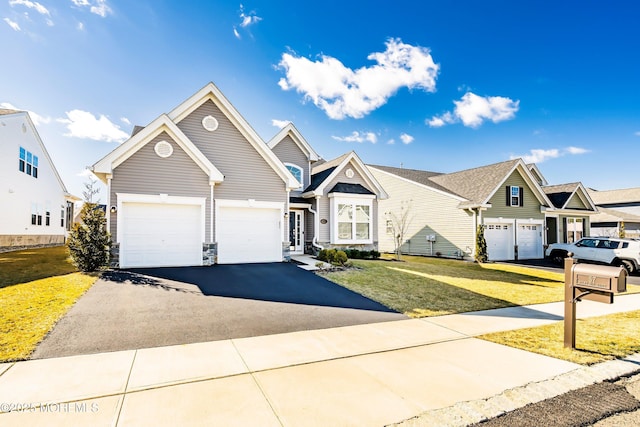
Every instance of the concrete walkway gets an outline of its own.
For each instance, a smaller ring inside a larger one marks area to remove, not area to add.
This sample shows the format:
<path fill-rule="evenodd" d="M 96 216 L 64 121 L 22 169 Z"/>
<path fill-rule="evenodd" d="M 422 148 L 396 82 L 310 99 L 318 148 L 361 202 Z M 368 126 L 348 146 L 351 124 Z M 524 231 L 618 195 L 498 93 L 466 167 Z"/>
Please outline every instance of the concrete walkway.
<path fill-rule="evenodd" d="M 561 320 L 562 302 L 420 319 L 415 319 L 193 344 L 0 364 L 0 413 L 0 424 L 4 426 L 45 425 L 50 426 L 225 425 L 326 426 L 355 425 L 380 426 L 401 422 L 421 414 L 436 417 L 441 424 L 464 425 L 459 415 L 458 402 L 484 402 L 494 398 L 492 405 L 476 404 L 469 412 L 482 419 L 482 409 L 493 415 L 522 406 L 534 399 L 572 387 L 578 387 L 615 372 L 638 369 L 638 361 L 614 361 L 614 370 L 598 365 L 589 368 L 473 338 L 482 333 L 540 325 Z M 617 296 L 615 304 L 607 305 L 585 301 L 578 304 L 578 318 L 640 309 L 640 295 Z M 563 386 L 549 389 L 539 385 L 551 381 Z M 529 394 L 509 391 L 528 388 Z"/>

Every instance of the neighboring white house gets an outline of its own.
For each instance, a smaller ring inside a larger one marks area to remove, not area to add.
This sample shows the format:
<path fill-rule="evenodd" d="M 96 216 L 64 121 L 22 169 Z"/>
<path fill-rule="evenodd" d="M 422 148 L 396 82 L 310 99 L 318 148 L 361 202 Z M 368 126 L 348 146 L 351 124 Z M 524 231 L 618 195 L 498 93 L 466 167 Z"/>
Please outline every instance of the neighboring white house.
<path fill-rule="evenodd" d="M 53 164 L 37 131 L 27 112 L 14 110 L 0 109 L 0 207 L 0 249 L 64 244 L 69 219 L 73 214 L 73 203 L 77 198 L 69 194 Z"/>

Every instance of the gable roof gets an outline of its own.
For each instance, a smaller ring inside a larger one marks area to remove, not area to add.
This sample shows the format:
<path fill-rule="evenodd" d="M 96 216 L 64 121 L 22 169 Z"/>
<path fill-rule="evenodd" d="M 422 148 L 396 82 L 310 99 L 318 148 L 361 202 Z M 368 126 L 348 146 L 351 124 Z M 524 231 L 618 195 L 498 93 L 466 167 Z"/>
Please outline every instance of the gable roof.
<path fill-rule="evenodd" d="M 303 196 L 318 196 L 322 195 L 327 185 L 352 161 L 355 168 L 363 178 L 375 191 L 374 193 L 381 199 L 385 199 L 389 197 L 385 191 L 354 151 L 350 151 L 335 159 L 328 161 L 323 164 L 313 168 L 311 185 L 303 191 Z"/>
<path fill-rule="evenodd" d="M 300 188 L 300 184 L 284 165 L 271 150 L 239 112 L 214 84 L 210 82 L 197 92 L 179 105 L 167 114 L 170 120 L 177 124 L 207 101 L 212 101 L 240 132 L 273 169 L 285 182 L 289 189 L 296 189 Z"/>
<path fill-rule="evenodd" d="M 365 187 L 360 184 L 354 183 L 345 183 L 339 182 L 327 193 L 340 193 L 357 194 L 374 195 L 374 193 L 369 190 Z"/>
<path fill-rule="evenodd" d="M 585 205 L 590 210 L 596 211 L 597 209 L 584 186 L 579 181 L 574 183 L 570 183 L 547 186 L 543 186 L 543 190 L 553 204 L 553 207 L 557 209 L 566 209 L 572 198 L 579 197 Z"/>
<path fill-rule="evenodd" d="M 548 183 L 543 175 L 535 163 L 529 163 L 531 164 L 527 164 L 527 167 L 530 171 L 534 177 L 539 178 L 538 183 L 543 186 L 549 185 L 548 184 Z"/>
<path fill-rule="evenodd" d="M 280 130 L 267 144 L 270 149 L 272 149 L 276 146 L 288 135 L 290 136 L 292 140 L 296 143 L 303 153 L 308 157 L 310 161 L 318 161 L 320 157 L 292 123 L 290 122 Z"/>
<path fill-rule="evenodd" d="M 221 183 L 225 177 L 176 125 L 205 102 L 211 100 L 233 124 L 267 163 L 285 183 L 288 189 L 299 189 L 300 184 L 274 154 L 246 121 L 213 83 L 209 83 L 175 108 L 168 114 L 162 114 L 143 129 L 134 134 L 126 141 L 102 159 L 92 166 L 92 170 L 103 182 L 107 183 L 107 175 L 112 174 L 114 168 L 132 155 L 164 130 L 176 141 L 209 177 L 211 183 Z"/>
<path fill-rule="evenodd" d="M 33 133 L 38 144 L 39 144 L 43 154 L 52 170 L 54 175 L 67 199 L 77 201 L 81 199 L 69 193 L 56 168 L 31 118 L 29 113 L 27 111 L 23 111 L 10 109 L 0 109 L 0 115 L 13 115 L 11 114 L 22 115 L 25 117 L 27 124 Z"/>
<path fill-rule="evenodd" d="M 371 167 L 393 174 L 403 178 L 449 194 L 462 200 L 459 207 L 463 208 L 486 205 L 502 185 L 515 171 L 519 171 L 541 204 L 551 206 L 550 202 L 535 178 L 531 175 L 531 171 L 520 158 L 507 161 L 446 174 L 433 172 L 372 165 Z"/>
<path fill-rule="evenodd" d="M 219 183 L 224 180 L 224 176 L 188 138 L 165 113 L 148 125 L 112 151 L 92 166 L 92 170 L 95 175 L 105 183 L 108 181 L 108 177 L 112 174 L 114 169 L 128 159 L 151 140 L 165 131 L 208 176 L 211 183 Z"/>
<path fill-rule="evenodd" d="M 640 202 L 640 187 L 633 188 L 610 190 L 600 191 L 589 189 L 588 190 L 589 195 L 596 205 L 617 204 Z"/>
<path fill-rule="evenodd" d="M 622 222 L 620 221 L 629 222 L 640 223 L 640 216 L 636 215 L 626 212 L 608 208 L 598 208 L 599 213 L 590 217 L 590 223 L 613 222 Z"/>

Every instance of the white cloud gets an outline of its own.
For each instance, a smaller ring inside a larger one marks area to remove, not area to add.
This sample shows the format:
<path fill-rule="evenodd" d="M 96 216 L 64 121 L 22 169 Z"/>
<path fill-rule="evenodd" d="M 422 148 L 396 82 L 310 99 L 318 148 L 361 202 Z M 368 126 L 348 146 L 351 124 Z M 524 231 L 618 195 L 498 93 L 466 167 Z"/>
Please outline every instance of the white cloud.
<path fill-rule="evenodd" d="M 401 141 L 405 144 L 409 144 L 414 141 L 415 138 L 412 136 L 408 134 L 404 133 L 403 132 L 400 136 Z"/>
<path fill-rule="evenodd" d="M 20 26 L 17 22 L 13 21 L 9 18 L 4 18 L 3 20 L 15 31 L 21 31 L 21 27 Z"/>
<path fill-rule="evenodd" d="M 91 1 L 87 0 L 70 0 L 74 5 L 80 7 L 88 7 L 90 12 L 99 16 L 103 17 L 103 18 L 112 13 L 112 9 L 110 7 L 107 3 L 107 0 L 95 0 Z"/>
<path fill-rule="evenodd" d="M 377 135 L 373 132 L 362 132 L 354 131 L 350 135 L 343 137 L 336 136 L 332 136 L 332 138 L 339 141 L 348 142 L 356 142 L 361 143 L 366 142 L 370 142 L 374 144 L 377 142 Z"/>
<path fill-rule="evenodd" d="M 88 168 L 86 168 L 80 172 L 76 174 L 76 176 L 88 178 L 95 178 L 95 176 L 92 171 Z"/>
<path fill-rule="evenodd" d="M 271 122 L 272 125 L 281 129 L 283 128 L 290 123 L 292 123 L 288 120 L 284 120 L 272 119 Z"/>
<path fill-rule="evenodd" d="M 331 118 L 340 120 L 347 117 L 361 118 L 383 105 L 402 87 L 421 89 L 430 92 L 435 91 L 439 65 L 435 64 L 428 48 L 406 44 L 399 39 L 390 39 L 385 43 L 386 51 L 368 54 L 367 59 L 375 61 L 375 65 L 354 70 L 344 66 L 338 59 L 323 55 L 315 61 L 289 53 L 284 53 L 278 66 L 285 71 L 286 76 L 280 79 L 279 85 L 284 91 L 293 89 L 304 95 L 305 100 L 310 100 Z"/>
<path fill-rule="evenodd" d="M 240 5 L 240 22 L 239 27 L 248 31 L 248 27 L 252 26 L 263 20 L 258 16 L 255 11 L 245 12 L 244 7 L 241 3 Z M 241 35 L 238 30 L 238 26 L 234 25 L 233 30 L 234 36 L 238 39 L 242 39 Z"/>
<path fill-rule="evenodd" d="M 21 5 L 34 10 L 43 15 L 51 16 L 47 8 L 40 3 L 28 0 L 10 0 L 9 3 L 10 6 Z"/>
<path fill-rule="evenodd" d="M 484 121 L 489 120 L 495 123 L 507 120 L 513 119 L 519 108 L 519 102 L 506 97 L 494 96 L 482 97 L 468 91 L 459 101 L 454 101 L 455 107 L 453 112 L 447 112 L 439 116 L 435 116 L 425 122 L 432 127 L 441 127 L 447 124 L 452 124 L 461 121 L 464 126 L 476 128 L 483 124 Z"/>
<path fill-rule="evenodd" d="M 387 144 L 391 145 L 395 144 L 395 140 L 393 139 L 389 139 L 387 142 Z"/>
<path fill-rule="evenodd" d="M 69 132 L 63 135 L 69 137 L 84 138 L 101 141 L 112 142 L 122 142 L 127 139 L 129 135 L 120 129 L 120 127 L 109 120 L 106 116 L 102 115 L 98 118 L 89 112 L 78 110 L 73 110 L 65 113 L 67 118 L 60 118 L 56 121 L 65 124 Z"/>
<path fill-rule="evenodd" d="M 569 154 L 575 155 L 588 153 L 590 150 L 584 148 L 571 146 L 566 148 L 566 152 Z"/>
<path fill-rule="evenodd" d="M 127 125 L 131 125 L 131 123 L 129 119 L 125 117 L 121 117 L 120 120 Z"/>
<path fill-rule="evenodd" d="M 563 149 L 552 148 L 554 149 L 534 149 L 530 150 L 529 154 L 521 155 L 512 155 L 510 159 L 522 158 L 525 163 L 541 163 L 549 159 L 557 158 L 566 155 L 578 155 L 588 153 L 590 150 L 583 148 L 571 146 Z"/>
<path fill-rule="evenodd" d="M 640 131 L 638 131 L 633 134 L 636 136 L 640 136 Z"/>
<path fill-rule="evenodd" d="M 77 30 L 82 31 L 83 31 L 85 27 L 84 28 L 84 23 L 82 22 L 78 22 L 77 27 L 76 25 Z"/>
<path fill-rule="evenodd" d="M 35 126 L 38 126 L 43 124 L 47 124 L 51 122 L 51 118 L 48 116 L 42 116 L 32 111 L 19 108 L 10 103 L 6 102 L 0 102 L 0 108 L 10 109 L 20 111 L 28 111 L 29 115 Z"/>

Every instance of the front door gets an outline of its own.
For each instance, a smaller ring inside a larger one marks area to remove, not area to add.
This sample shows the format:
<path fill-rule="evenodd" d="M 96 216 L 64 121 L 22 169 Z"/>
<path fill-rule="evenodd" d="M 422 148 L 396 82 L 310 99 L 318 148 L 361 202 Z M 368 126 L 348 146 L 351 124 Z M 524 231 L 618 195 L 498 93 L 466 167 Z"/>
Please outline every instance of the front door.
<path fill-rule="evenodd" d="M 293 254 L 300 254 L 304 253 L 304 211 L 298 210 L 292 210 L 289 214 L 289 223 L 290 245 L 290 252 Z"/>

